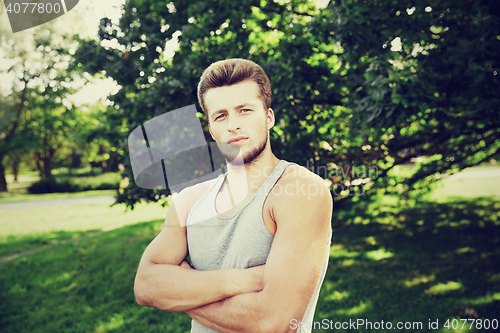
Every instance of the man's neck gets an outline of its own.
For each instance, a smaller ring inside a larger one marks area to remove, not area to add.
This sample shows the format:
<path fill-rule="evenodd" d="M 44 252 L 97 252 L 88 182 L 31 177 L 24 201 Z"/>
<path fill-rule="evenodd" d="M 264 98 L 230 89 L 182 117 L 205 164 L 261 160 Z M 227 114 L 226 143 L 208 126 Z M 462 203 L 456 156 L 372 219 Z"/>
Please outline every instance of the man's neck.
<path fill-rule="evenodd" d="M 229 183 L 230 191 L 236 202 L 243 200 L 246 196 L 255 194 L 277 165 L 279 161 L 269 149 L 266 149 L 258 158 L 251 162 L 243 165 L 236 165 L 228 164 L 228 168 L 227 183 Z"/>

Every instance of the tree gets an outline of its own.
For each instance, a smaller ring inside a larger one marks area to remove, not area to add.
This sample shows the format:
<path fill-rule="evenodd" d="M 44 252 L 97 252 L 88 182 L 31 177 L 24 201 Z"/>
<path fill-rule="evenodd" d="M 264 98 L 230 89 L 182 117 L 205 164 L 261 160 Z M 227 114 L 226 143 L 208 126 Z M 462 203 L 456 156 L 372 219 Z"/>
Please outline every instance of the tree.
<path fill-rule="evenodd" d="M 64 130 L 68 136 L 77 121 L 75 110 L 67 98 L 75 90 L 74 80 L 80 77 L 81 71 L 78 67 L 69 67 L 72 55 L 78 46 L 74 39 L 74 33 L 80 29 L 81 20 L 76 12 L 28 31 L 12 34 L 3 21 L 0 27 L 0 57 L 5 59 L 0 67 L 0 75 L 3 84 L 0 88 L 0 116 L 1 120 L 0 131 L 0 191 L 7 191 L 3 162 L 5 153 L 30 150 L 36 162 L 42 178 L 50 177 L 52 161 L 56 153 L 65 143 Z M 3 15 L 4 5 L 0 3 L 0 11 Z M 64 24 L 66 20 L 71 20 L 71 25 Z"/>
<path fill-rule="evenodd" d="M 500 106 L 500 97 L 498 93 L 500 61 L 500 23 L 498 9 L 493 2 L 479 0 L 458 2 L 445 0 L 435 1 L 369 1 L 333 1 L 317 20 L 317 27 L 324 32 L 330 30 L 334 34 L 324 33 L 317 37 L 325 44 L 340 41 L 343 50 L 342 61 L 345 65 L 346 87 L 349 93 L 345 105 L 353 111 L 353 126 L 361 130 L 364 141 L 359 143 L 357 148 L 367 147 L 363 152 L 354 150 L 345 155 L 346 160 L 354 159 L 356 154 L 374 165 L 373 156 L 378 156 L 378 166 L 381 171 L 377 185 L 393 193 L 401 193 L 413 189 L 425 190 L 438 174 L 457 171 L 498 157 L 500 152 L 500 123 L 497 116 Z M 407 180 L 388 176 L 391 169 L 421 155 L 428 158 Z"/>
<path fill-rule="evenodd" d="M 238 2 L 201 0 L 187 3 L 182 1 L 164 2 L 148 0 L 131 0 L 126 3 L 119 26 L 113 26 L 109 20 L 101 20 L 100 42 L 83 42 L 76 58 L 91 72 L 105 73 L 120 84 L 122 90 L 112 98 L 114 104 L 110 121 L 121 126 L 122 135 L 113 130 L 115 138 L 124 143 L 129 132 L 145 121 L 165 112 L 196 102 L 196 85 L 203 69 L 216 60 L 232 57 L 251 59 L 262 65 L 270 77 L 273 88 L 273 105 L 278 121 L 271 135 L 273 148 L 280 157 L 309 167 L 333 183 L 332 191 L 340 199 L 348 199 L 356 188 L 369 194 L 381 189 L 394 193 L 403 193 L 413 189 L 425 189 L 436 173 L 453 172 L 497 156 L 500 142 L 498 118 L 492 118 L 499 106 L 497 95 L 499 50 L 499 21 L 491 1 L 468 1 L 458 4 L 452 1 L 347 1 L 330 1 L 324 10 L 309 1 L 248 1 Z M 168 192 L 140 189 L 131 185 L 117 200 L 131 206 L 142 197 L 154 201 Z M 427 156 L 426 162 L 409 178 L 401 179 L 390 173 L 396 167 L 418 156 Z M 179 37 L 179 48 L 171 60 L 166 55 L 166 42 Z M 118 44 L 116 48 L 106 46 L 112 40 Z"/>
<path fill-rule="evenodd" d="M 111 127 L 111 123 L 108 118 L 109 107 L 99 101 L 94 104 L 80 107 L 85 110 L 81 116 L 80 128 L 75 141 L 79 143 L 77 147 L 75 145 L 74 150 L 78 150 L 83 160 L 91 165 L 91 173 L 93 176 L 93 167 L 101 167 L 103 173 L 109 172 L 117 169 L 117 165 L 121 162 L 125 151 L 112 143 L 117 141 L 109 134 L 115 131 Z M 118 140 L 118 146 L 122 144 Z"/>
<path fill-rule="evenodd" d="M 28 46 L 22 46 L 3 40 L 4 51 L 8 46 L 12 47 L 11 52 L 8 57 L 11 64 L 4 75 L 12 75 L 14 81 L 7 96 L 3 98 L 3 106 L 5 121 L 2 129 L 3 135 L 0 144 L 0 162 L 5 154 L 10 151 L 31 148 L 33 152 L 41 178 L 51 177 L 51 166 L 54 155 L 63 143 L 62 135 L 69 132 L 70 124 L 76 122 L 74 109 L 65 98 L 75 90 L 70 86 L 76 72 L 69 73 L 67 69 L 70 59 L 69 48 L 77 48 L 70 38 L 54 36 L 48 29 L 33 36 L 31 41 L 23 40 Z M 6 191 L 4 171 L 0 175 L 0 190 Z"/>

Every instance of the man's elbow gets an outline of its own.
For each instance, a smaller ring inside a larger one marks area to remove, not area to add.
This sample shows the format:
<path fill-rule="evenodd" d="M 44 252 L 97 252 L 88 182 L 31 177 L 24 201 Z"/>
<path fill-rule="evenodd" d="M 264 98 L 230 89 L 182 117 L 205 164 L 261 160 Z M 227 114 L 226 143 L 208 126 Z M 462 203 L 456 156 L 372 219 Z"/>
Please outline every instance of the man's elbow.
<path fill-rule="evenodd" d="M 134 289 L 135 298 L 138 305 L 143 306 L 147 306 L 157 308 L 157 309 L 171 312 L 175 312 L 180 311 L 173 306 L 165 299 L 160 300 L 152 295 L 146 290 L 140 287 L 135 286 Z"/>
<path fill-rule="evenodd" d="M 156 299 L 155 294 L 151 289 L 150 284 L 145 276 L 141 276 L 139 272 L 135 279 L 134 284 L 134 293 L 137 304 L 141 306 L 148 306 L 152 307 L 159 308 L 158 300 Z"/>
<path fill-rule="evenodd" d="M 136 301 L 138 305 L 143 306 L 147 306 L 156 308 L 160 310 L 171 312 L 181 312 L 186 310 L 186 309 L 172 300 L 165 297 L 158 297 L 158 294 L 152 291 L 148 286 L 146 282 L 141 282 L 140 280 L 136 279 L 134 286 L 134 292 Z"/>
<path fill-rule="evenodd" d="M 136 294 L 136 296 L 135 294 L 137 304 L 141 306 L 150 306 L 150 304 L 147 300 L 146 298 L 141 295 Z"/>
<path fill-rule="evenodd" d="M 141 283 L 136 279 L 134 286 L 134 292 L 136 301 L 138 305 L 145 306 L 151 306 L 151 301 L 149 298 Z"/>

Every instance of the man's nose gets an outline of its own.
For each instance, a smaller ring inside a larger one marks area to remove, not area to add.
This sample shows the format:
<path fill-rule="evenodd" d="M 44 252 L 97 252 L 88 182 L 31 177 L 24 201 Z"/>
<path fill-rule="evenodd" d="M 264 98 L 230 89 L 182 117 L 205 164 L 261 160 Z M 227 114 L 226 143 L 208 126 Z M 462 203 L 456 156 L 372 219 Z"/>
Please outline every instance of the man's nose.
<path fill-rule="evenodd" d="M 231 115 L 233 116 L 228 116 L 227 129 L 231 132 L 237 131 L 239 130 L 241 126 L 240 121 L 237 116 Z"/>

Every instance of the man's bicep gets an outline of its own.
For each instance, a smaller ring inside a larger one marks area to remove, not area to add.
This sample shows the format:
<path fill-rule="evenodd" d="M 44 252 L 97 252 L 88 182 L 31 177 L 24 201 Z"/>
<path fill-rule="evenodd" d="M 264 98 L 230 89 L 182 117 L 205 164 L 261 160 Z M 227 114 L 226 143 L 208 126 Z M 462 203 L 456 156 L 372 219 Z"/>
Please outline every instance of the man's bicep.
<path fill-rule="evenodd" d="M 294 318 L 300 321 L 314 292 L 315 288 L 321 277 L 323 269 L 328 253 L 328 246 L 331 235 L 331 197 L 324 195 L 317 195 L 315 201 L 308 202 L 308 206 L 299 204 L 304 198 L 292 198 L 276 212 L 277 230 L 266 265 L 264 276 L 264 290 L 271 306 L 278 306 L 283 312 L 275 319 L 289 321 Z"/>
<path fill-rule="evenodd" d="M 320 237 L 316 238 L 310 237 L 308 233 L 297 234 L 278 231 L 274 240 L 272 249 L 267 260 L 264 275 L 264 289 L 275 297 L 280 294 L 284 304 L 289 304 L 288 302 L 299 305 L 293 312 L 299 311 L 302 306 L 304 311 L 312 295 L 321 275 L 328 249 L 328 242 L 327 237 Z"/>
<path fill-rule="evenodd" d="M 173 204 L 168 209 L 164 225 L 162 230 L 149 245 L 145 251 L 141 263 L 145 261 L 156 264 L 168 264 L 179 265 L 186 257 L 188 253 L 186 235 L 186 227 L 182 227 L 179 219 L 182 218 L 182 211 L 179 215 Z"/>
<path fill-rule="evenodd" d="M 170 264 L 179 265 L 187 256 L 188 252 L 186 230 L 186 224 L 188 215 L 191 208 L 197 200 L 208 188 L 213 183 L 210 181 L 187 188 L 174 196 L 168 209 L 163 228 L 156 238 L 153 240 L 144 253 L 141 263 L 147 261 L 158 264 Z"/>

